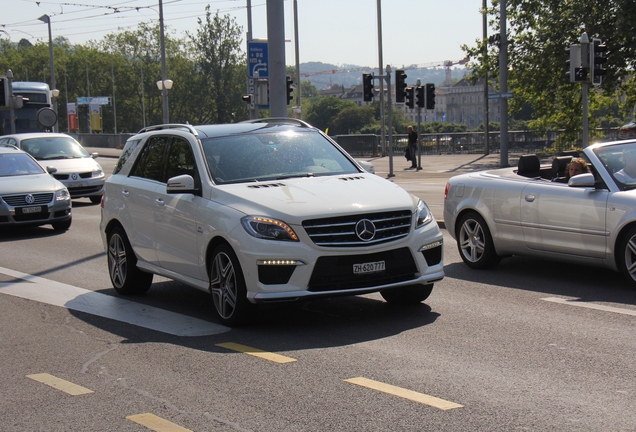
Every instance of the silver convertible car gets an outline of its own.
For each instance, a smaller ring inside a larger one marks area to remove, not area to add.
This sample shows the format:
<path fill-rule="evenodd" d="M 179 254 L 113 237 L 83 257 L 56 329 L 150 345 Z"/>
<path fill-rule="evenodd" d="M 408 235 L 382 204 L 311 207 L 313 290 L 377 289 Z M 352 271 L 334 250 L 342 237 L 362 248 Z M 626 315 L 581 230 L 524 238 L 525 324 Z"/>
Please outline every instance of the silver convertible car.
<path fill-rule="evenodd" d="M 632 286 L 636 288 L 636 140 L 596 144 L 586 148 L 577 155 L 583 159 L 587 171 L 567 179 L 566 168 L 576 154 L 557 156 L 549 163 L 542 163 L 536 155 L 522 155 L 517 166 L 459 175 L 450 179 L 445 188 L 444 220 L 448 231 L 456 241 L 463 261 L 471 268 L 480 269 L 492 267 L 503 257 L 513 255 L 543 257 L 550 259 L 604 267 L 622 272 Z"/>

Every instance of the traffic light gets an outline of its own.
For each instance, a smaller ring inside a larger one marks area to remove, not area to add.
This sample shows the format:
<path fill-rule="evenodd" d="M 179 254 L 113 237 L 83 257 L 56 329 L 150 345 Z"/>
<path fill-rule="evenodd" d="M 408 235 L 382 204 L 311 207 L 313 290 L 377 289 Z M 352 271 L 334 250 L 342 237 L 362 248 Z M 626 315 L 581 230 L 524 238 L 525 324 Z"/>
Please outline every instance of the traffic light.
<path fill-rule="evenodd" d="M 245 95 L 241 97 L 243 98 L 242 99 L 245 103 L 250 104 L 252 103 L 252 95 Z"/>
<path fill-rule="evenodd" d="M 396 103 L 403 103 L 405 100 L 405 96 L 407 84 L 406 84 L 405 80 L 407 76 L 403 70 L 395 70 L 396 88 Z"/>
<path fill-rule="evenodd" d="M 435 85 L 431 83 L 427 83 L 425 86 L 426 100 L 425 106 L 427 110 L 431 110 L 435 108 Z"/>
<path fill-rule="evenodd" d="M 287 105 L 291 105 L 290 104 L 293 98 L 293 87 L 292 89 L 293 80 L 290 76 L 286 76 L 286 87 L 287 101 Z"/>
<path fill-rule="evenodd" d="M 566 64 L 568 67 L 568 71 L 566 72 L 566 76 L 569 77 L 570 82 L 574 83 L 579 81 L 577 78 L 577 72 L 581 74 L 581 44 L 575 44 L 566 49 L 570 57 L 566 60 Z"/>
<path fill-rule="evenodd" d="M 10 106 L 9 95 L 9 89 L 8 87 L 9 83 L 7 78 L 5 77 L 0 77 L 0 107 L 8 107 Z"/>
<path fill-rule="evenodd" d="M 362 77 L 363 85 L 363 100 L 369 102 L 367 101 L 372 101 L 373 97 L 374 97 L 373 80 L 373 75 L 368 73 L 363 73 L 363 79 Z"/>
<path fill-rule="evenodd" d="M 416 105 L 421 108 L 425 108 L 425 87 L 420 85 L 415 88 L 416 98 Z"/>
<path fill-rule="evenodd" d="M 602 76 L 606 74 L 606 70 L 602 66 L 607 62 L 607 58 L 605 57 L 605 53 L 607 49 L 606 45 L 599 38 L 594 38 L 592 43 L 590 45 L 590 63 L 591 81 L 593 85 L 601 85 L 602 81 Z"/>
<path fill-rule="evenodd" d="M 414 101 L 415 97 L 414 93 L 415 91 L 414 87 L 407 87 L 405 93 L 405 99 L 406 107 L 407 105 L 410 109 L 414 108 Z"/>

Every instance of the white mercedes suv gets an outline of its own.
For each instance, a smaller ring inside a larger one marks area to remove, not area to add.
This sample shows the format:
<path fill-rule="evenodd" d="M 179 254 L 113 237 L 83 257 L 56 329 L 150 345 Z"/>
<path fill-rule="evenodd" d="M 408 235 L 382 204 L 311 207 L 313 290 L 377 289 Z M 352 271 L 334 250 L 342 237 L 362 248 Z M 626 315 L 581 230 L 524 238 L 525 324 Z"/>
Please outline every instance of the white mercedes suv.
<path fill-rule="evenodd" d="M 107 254 L 110 277 L 115 290 L 121 294 L 140 294 L 150 289 L 154 273 L 211 293 L 215 310 L 221 323 L 232 326 L 243 324 L 251 318 L 254 306 L 262 303 L 380 292 L 385 300 L 394 303 L 418 303 L 428 298 L 435 282 L 443 278 L 443 236 L 426 204 L 390 181 L 367 172 L 349 155 L 325 134 L 302 121 L 291 119 L 261 119 L 236 124 L 195 126 L 170 124 L 146 128 L 128 140 L 113 174 L 107 181 L 102 202 L 101 235 Z"/>

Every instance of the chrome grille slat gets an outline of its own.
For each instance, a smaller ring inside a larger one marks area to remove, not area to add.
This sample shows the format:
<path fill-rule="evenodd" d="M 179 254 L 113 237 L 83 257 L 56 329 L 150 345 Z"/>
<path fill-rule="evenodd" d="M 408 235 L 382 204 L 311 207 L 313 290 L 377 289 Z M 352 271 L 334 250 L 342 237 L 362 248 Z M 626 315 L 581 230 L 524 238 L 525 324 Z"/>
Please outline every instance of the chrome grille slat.
<path fill-rule="evenodd" d="M 319 246 L 342 247 L 360 247 L 384 243 L 397 240 L 405 237 L 409 234 L 412 223 L 412 213 L 408 210 L 368 214 L 358 214 L 349 216 L 303 221 L 303 227 L 314 243 Z M 368 241 L 361 240 L 355 232 L 356 224 L 363 219 L 371 221 L 375 227 L 375 237 Z"/>
<path fill-rule="evenodd" d="M 53 193 L 42 193 L 38 194 L 32 194 L 34 198 L 34 203 L 27 203 L 25 199 L 27 194 L 12 195 L 6 196 L 2 196 L 2 200 L 6 202 L 9 205 L 15 207 L 19 206 L 40 205 L 47 204 L 51 202 L 53 198 Z"/>

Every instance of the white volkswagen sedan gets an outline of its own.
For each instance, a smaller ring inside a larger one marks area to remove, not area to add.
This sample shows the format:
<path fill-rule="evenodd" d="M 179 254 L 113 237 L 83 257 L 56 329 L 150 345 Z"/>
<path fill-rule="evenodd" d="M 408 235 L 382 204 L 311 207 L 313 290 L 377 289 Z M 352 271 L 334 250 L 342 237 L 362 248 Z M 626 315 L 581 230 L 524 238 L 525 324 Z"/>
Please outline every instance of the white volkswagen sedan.
<path fill-rule="evenodd" d="M 0 136 L 0 145 L 12 145 L 25 151 L 35 158 L 40 165 L 46 170 L 55 169 L 54 177 L 66 186 L 73 199 L 87 197 L 94 205 L 100 202 L 105 180 L 105 176 L 101 165 L 94 159 L 98 157 L 97 153 L 90 154 L 71 136 L 61 133 L 39 132 L 41 133 L 28 133 Z"/>
<path fill-rule="evenodd" d="M 254 304 L 378 292 L 390 303 L 418 303 L 428 298 L 435 283 L 443 278 L 442 233 L 425 203 L 388 180 L 367 172 L 328 136 L 305 123 L 294 119 L 264 119 L 256 121 L 224 125 L 164 125 L 146 128 L 128 140 L 112 176 L 107 180 L 102 208 L 101 230 L 113 287 L 121 294 L 143 293 L 150 288 L 155 273 L 211 293 L 216 313 L 225 325 L 238 325 L 248 320 Z"/>
<path fill-rule="evenodd" d="M 492 267 L 503 257 L 511 255 L 523 255 L 604 267 L 623 273 L 629 283 L 636 288 L 636 140 L 603 143 L 587 147 L 577 156 L 584 160 L 577 162 L 589 171 L 567 178 L 566 168 L 573 159 L 572 154 L 555 157 L 550 164 L 542 164 L 536 155 L 522 155 L 516 168 L 505 168 L 459 175 L 450 179 L 445 190 L 444 221 L 449 232 L 456 240 L 460 254 L 465 264 L 472 268 L 479 269 Z"/>

